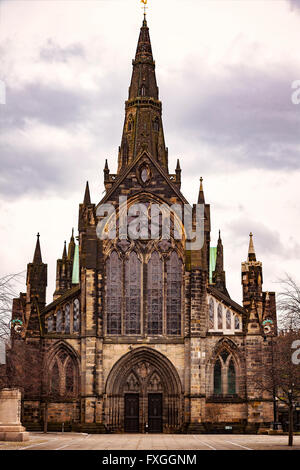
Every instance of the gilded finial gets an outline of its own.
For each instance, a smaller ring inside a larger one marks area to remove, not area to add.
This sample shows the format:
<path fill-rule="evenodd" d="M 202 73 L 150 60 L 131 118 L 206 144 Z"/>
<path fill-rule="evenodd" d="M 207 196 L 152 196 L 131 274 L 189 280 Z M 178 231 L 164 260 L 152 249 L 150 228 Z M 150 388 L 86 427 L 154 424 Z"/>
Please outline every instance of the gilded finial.
<path fill-rule="evenodd" d="M 144 19 L 146 19 L 146 15 L 147 5 L 146 7 L 148 0 L 141 0 L 142 5 L 143 3 L 144 15 Z"/>

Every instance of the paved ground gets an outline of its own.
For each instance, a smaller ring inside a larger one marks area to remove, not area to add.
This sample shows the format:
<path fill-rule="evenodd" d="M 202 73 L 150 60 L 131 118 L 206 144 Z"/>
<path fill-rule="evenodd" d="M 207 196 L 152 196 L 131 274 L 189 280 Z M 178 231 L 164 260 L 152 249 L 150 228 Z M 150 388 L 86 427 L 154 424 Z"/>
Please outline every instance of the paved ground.
<path fill-rule="evenodd" d="M 137 434 L 119 434 L 96 435 L 68 433 L 50 433 L 46 434 L 40 433 L 30 433 L 30 441 L 25 443 L 8 443 L 0 442 L 0 450 L 98 450 L 211 450 L 287 450 L 291 449 L 287 445 L 288 436 L 248 435 L 186 435 L 178 434 L 174 435 L 160 434 L 147 435 Z M 294 437 L 294 450 L 300 450 L 300 436 Z"/>

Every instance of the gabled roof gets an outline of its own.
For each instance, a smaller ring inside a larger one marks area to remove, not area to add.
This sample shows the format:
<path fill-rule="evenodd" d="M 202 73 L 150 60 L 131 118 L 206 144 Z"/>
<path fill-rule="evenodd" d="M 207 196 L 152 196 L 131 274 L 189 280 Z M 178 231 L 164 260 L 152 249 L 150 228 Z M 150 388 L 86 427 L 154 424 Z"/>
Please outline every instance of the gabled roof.
<path fill-rule="evenodd" d="M 117 178 L 113 186 L 99 203 L 97 207 L 101 204 L 103 204 L 109 201 L 111 197 L 118 187 L 126 178 L 131 171 L 141 158 L 142 159 L 146 155 L 153 164 L 164 179 L 181 201 L 185 204 L 189 204 L 181 192 L 171 180 L 169 176 L 165 170 L 161 166 L 151 155 L 147 150 L 143 150 L 126 168 L 122 174 Z"/>
<path fill-rule="evenodd" d="M 237 311 L 239 313 L 244 315 L 245 311 L 242 306 L 241 306 L 237 303 L 227 296 L 222 292 L 211 285 L 209 285 L 208 288 L 208 293 L 215 297 L 219 300 L 223 302 L 229 307 Z"/>
<path fill-rule="evenodd" d="M 57 307 L 59 305 L 63 303 L 76 294 L 80 292 L 80 285 L 79 287 L 78 285 L 73 287 L 66 292 L 57 299 L 51 303 L 46 306 L 42 311 L 41 314 L 43 315 Z"/>

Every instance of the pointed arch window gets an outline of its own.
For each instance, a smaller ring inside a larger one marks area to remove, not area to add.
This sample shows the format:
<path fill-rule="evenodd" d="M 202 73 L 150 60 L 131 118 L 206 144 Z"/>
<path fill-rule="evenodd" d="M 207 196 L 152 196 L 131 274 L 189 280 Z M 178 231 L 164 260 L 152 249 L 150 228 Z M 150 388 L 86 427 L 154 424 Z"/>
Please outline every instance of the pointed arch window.
<path fill-rule="evenodd" d="M 80 304 L 78 299 L 75 299 L 73 303 L 73 331 L 75 332 L 79 332 L 80 326 Z"/>
<path fill-rule="evenodd" d="M 156 117 L 153 122 L 153 130 L 157 132 L 159 131 L 160 127 L 159 119 L 160 118 Z"/>
<path fill-rule="evenodd" d="M 218 306 L 218 312 L 217 310 L 218 314 L 217 316 L 218 322 L 218 328 L 219 330 L 223 329 L 223 311 L 222 306 L 220 303 Z"/>
<path fill-rule="evenodd" d="M 147 280 L 148 284 L 147 288 L 148 296 L 148 334 L 162 334 L 163 328 L 163 265 L 158 253 L 154 252 L 152 255 L 148 264 Z"/>
<path fill-rule="evenodd" d="M 51 384 L 50 388 L 52 395 L 58 396 L 59 394 L 60 396 L 60 376 L 59 369 L 57 361 L 55 361 L 51 371 Z"/>
<path fill-rule="evenodd" d="M 214 394 L 217 395 L 221 395 L 222 393 L 222 368 L 220 360 L 218 359 L 215 364 L 214 367 Z"/>
<path fill-rule="evenodd" d="M 47 320 L 47 329 L 48 333 L 52 333 L 54 330 L 54 319 L 53 315 L 50 315 Z"/>
<path fill-rule="evenodd" d="M 214 301 L 211 297 L 209 304 L 209 329 L 214 329 Z"/>
<path fill-rule="evenodd" d="M 62 311 L 60 310 L 58 310 L 56 316 L 56 331 L 57 333 L 61 333 L 63 328 L 63 324 Z"/>
<path fill-rule="evenodd" d="M 181 291 L 182 287 L 182 262 L 174 250 L 171 255 L 166 264 L 167 278 L 167 308 L 166 312 L 167 332 L 168 335 L 179 335 L 181 332 L 181 319 L 182 297 Z"/>
<path fill-rule="evenodd" d="M 126 259 L 125 264 L 125 334 L 140 334 L 141 330 L 141 263 L 136 253 L 135 252 L 131 252 L 128 259 Z"/>
<path fill-rule="evenodd" d="M 228 394 L 236 394 L 236 373 L 234 363 L 232 359 L 231 359 L 229 364 L 228 371 L 228 378 L 227 382 L 228 388 Z"/>
<path fill-rule="evenodd" d="M 65 333 L 70 333 L 70 305 L 68 302 L 65 307 Z"/>
<path fill-rule="evenodd" d="M 226 328 L 227 330 L 231 330 L 231 314 L 230 310 L 227 310 L 226 313 Z"/>
<path fill-rule="evenodd" d="M 74 364 L 71 358 L 69 358 L 67 362 L 67 364 L 65 368 L 65 389 L 66 395 L 70 395 L 73 396 L 75 389 L 75 369 Z"/>
<path fill-rule="evenodd" d="M 133 118 L 131 114 L 130 115 L 128 119 L 127 129 L 128 131 L 132 131 L 133 129 Z"/>
<path fill-rule="evenodd" d="M 221 351 L 217 357 L 213 367 L 213 391 L 214 395 L 236 395 L 237 391 L 237 385 L 236 366 L 232 354 L 225 349 Z"/>
<path fill-rule="evenodd" d="M 122 263 L 118 256 L 118 254 L 114 251 L 107 260 L 106 265 L 107 284 L 106 295 L 107 321 L 107 332 L 114 335 L 121 334 L 121 321 L 122 299 Z"/>
<path fill-rule="evenodd" d="M 240 317 L 237 315 L 235 315 L 234 320 L 235 325 L 235 329 L 238 330 L 241 328 L 241 324 Z"/>
<path fill-rule="evenodd" d="M 146 96 L 146 86 L 143 84 L 141 87 L 141 95 L 142 97 Z"/>

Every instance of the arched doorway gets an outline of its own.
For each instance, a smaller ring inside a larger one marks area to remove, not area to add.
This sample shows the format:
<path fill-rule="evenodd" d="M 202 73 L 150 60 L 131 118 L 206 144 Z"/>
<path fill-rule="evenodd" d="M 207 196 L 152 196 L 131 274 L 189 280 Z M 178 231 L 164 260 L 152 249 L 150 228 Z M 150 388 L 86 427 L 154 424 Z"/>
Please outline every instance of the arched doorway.
<path fill-rule="evenodd" d="M 150 348 L 142 347 L 129 352 L 116 363 L 109 374 L 106 385 L 105 414 L 105 422 L 108 429 L 114 432 L 173 432 L 179 429 L 183 423 L 183 398 L 181 382 L 175 367 L 164 355 Z"/>

